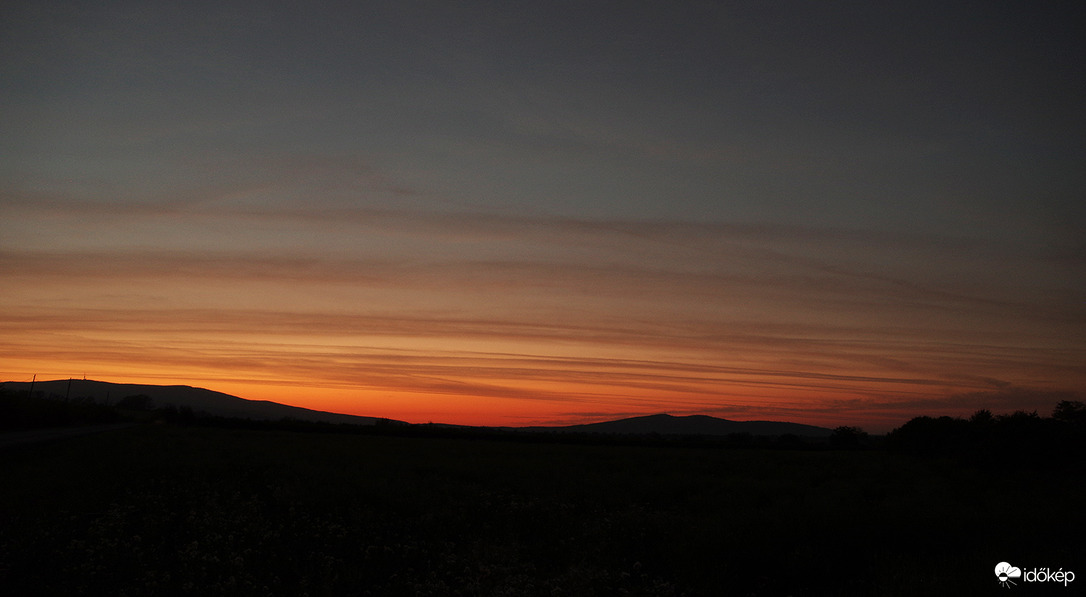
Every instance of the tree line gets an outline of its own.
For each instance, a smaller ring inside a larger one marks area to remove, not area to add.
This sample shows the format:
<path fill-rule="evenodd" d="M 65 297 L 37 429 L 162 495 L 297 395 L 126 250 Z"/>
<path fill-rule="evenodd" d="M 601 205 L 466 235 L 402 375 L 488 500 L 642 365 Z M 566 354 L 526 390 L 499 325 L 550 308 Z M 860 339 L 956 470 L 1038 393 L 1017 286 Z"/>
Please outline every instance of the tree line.
<path fill-rule="evenodd" d="M 978 410 L 968 419 L 945 416 L 937 417 L 922 416 L 914 418 L 885 436 L 884 446 L 887 450 L 927 457 L 949 456 L 960 457 L 982 462 L 1008 462 L 1019 463 L 1027 461 L 1039 466 L 1055 463 L 1081 462 L 1086 453 L 1086 403 L 1066 400 L 1058 403 L 1049 417 L 1042 417 L 1036 412 L 1017 411 L 1009 414 L 994 415 L 987 409 Z"/>

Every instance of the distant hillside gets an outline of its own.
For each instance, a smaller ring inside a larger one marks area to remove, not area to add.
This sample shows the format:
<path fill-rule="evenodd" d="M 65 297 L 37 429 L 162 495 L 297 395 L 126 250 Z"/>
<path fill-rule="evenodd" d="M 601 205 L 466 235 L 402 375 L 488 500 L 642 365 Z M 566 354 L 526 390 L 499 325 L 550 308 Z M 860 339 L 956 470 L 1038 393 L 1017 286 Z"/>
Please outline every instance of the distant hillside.
<path fill-rule="evenodd" d="M 127 396 L 146 395 L 152 399 L 151 408 L 170 406 L 190 408 L 197 413 L 203 412 L 214 416 L 273 421 L 289 418 L 306 421 L 363 425 L 371 425 L 381 422 L 405 423 L 388 419 L 324 412 L 267 401 L 250 400 L 202 388 L 180 385 L 169 386 L 137 384 L 122 384 L 89 380 L 65 380 L 38 381 L 34 386 L 34 393 L 45 398 L 93 398 L 97 403 L 115 404 Z M 645 435 L 726 436 L 732 434 L 748 434 L 754 436 L 779 436 L 789 434 L 809 438 L 827 438 L 831 433 L 830 429 L 797 423 L 764 421 L 735 421 L 703 415 L 679 416 L 658 414 L 597 423 L 557 427 L 497 428 L 511 431 Z M 30 382 L 1 382 L 0 388 L 16 392 L 24 392 L 30 389 Z M 440 424 L 427 426 L 452 429 L 479 430 L 488 428 Z"/>
<path fill-rule="evenodd" d="M 664 414 L 658 414 L 598 423 L 558 427 L 531 427 L 524 430 L 612 434 L 647 435 L 653 434 L 668 435 L 719 436 L 740 433 L 744 433 L 756 436 L 777 436 L 791 434 L 802 437 L 816 438 L 827 437 L 832 433 L 831 429 L 795 423 L 764 421 L 735 421 L 703 415 L 679 416 Z"/>
<path fill-rule="evenodd" d="M 332 413 L 291 406 L 269 401 L 256 401 L 206 389 L 180 385 L 168 386 L 136 384 L 121 384 L 89 380 L 68 380 L 39 381 L 34 384 L 34 392 L 48 398 L 91 398 L 100 403 L 116 403 L 127 396 L 146 395 L 152 399 L 152 409 L 171 405 L 179 408 L 186 407 L 215 416 L 260 420 L 276 420 L 290 418 L 308 421 L 362 425 L 371 425 L 387 419 Z M 3 382 L 0 387 L 17 392 L 24 392 L 30 389 L 30 382 Z"/>

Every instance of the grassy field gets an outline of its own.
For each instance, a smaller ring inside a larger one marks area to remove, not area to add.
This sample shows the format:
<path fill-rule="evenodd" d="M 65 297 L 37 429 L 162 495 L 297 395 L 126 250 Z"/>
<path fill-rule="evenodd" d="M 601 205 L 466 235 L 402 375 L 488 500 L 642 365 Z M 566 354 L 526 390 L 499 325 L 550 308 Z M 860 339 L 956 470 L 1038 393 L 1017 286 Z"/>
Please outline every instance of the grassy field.
<path fill-rule="evenodd" d="M 1023 466 L 1008 471 L 873 451 L 787 451 L 541 443 L 144 425 L 115 432 L 3 449 L 0 501 L 0 587 L 9 595 L 823 595 L 1000 594 L 992 569 L 1000 561 L 1084 570 L 1081 471 Z"/>

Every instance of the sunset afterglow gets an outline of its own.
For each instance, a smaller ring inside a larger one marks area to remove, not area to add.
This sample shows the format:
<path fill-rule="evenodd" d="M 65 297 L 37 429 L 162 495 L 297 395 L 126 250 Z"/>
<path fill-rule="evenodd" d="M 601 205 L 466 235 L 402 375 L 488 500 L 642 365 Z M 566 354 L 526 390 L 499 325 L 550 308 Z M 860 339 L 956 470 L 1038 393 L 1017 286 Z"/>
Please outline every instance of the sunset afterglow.
<path fill-rule="evenodd" d="M 908 15 L 801 5 L 785 11 L 685 3 L 606 8 L 596 3 L 495 8 L 469 2 L 261 8 L 207 6 L 200 10 L 106 4 L 74 7 L 15 2 L 0 19 L 0 380 L 83 378 L 130 383 L 183 384 L 310 408 L 409 421 L 491 425 L 571 424 L 659 412 L 889 429 L 919 414 L 967 416 L 976 409 L 1041 411 L 1086 389 L 1086 221 L 1080 37 L 1059 14 L 1039 13 L 1027 21 L 993 7 L 939 8 Z"/>

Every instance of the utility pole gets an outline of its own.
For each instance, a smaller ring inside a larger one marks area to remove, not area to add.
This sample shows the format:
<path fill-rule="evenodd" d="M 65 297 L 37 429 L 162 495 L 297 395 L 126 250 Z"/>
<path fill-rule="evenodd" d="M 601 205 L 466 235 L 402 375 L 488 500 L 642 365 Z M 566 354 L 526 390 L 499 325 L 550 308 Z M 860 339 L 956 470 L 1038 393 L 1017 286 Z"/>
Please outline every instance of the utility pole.
<path fill-rule="evenodd" d="M 36 374 L 34 374 L 31 384 L 29 393 L 29 397 L 33 400 L 34 385 L 35 387 L 36 379 Z"/>

